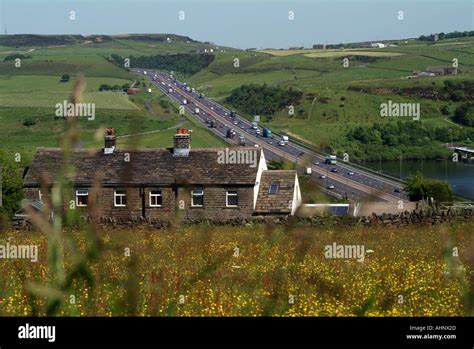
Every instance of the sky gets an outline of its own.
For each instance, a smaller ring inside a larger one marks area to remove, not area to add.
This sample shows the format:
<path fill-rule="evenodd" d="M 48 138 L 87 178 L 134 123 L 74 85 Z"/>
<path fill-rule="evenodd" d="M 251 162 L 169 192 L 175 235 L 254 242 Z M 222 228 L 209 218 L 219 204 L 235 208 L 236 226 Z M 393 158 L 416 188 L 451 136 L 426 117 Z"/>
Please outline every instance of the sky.
<path fill-rule="evenodd" d="M 440 32 L 474 30 L 474 0 L 442 0 L 436 1 L 416 0 L 211 0 L 13 0 L 0 0 L 0 33 L 4 33 L 6 24 L 8 34 L 105 34 L 148 33 L 170 33 L 188 36 L 198 41 L 210 41 L 217 44 L 239 48 L 285 48 L 297 46 L 311 47 L 315 43 L 325 44 L 409 38 Z M 70 11 L 75 11 L 76 20 L 70 20 Z M 180 19 L 180 12 L 184 11 L 184 21 Z M 403 11 L 403 19 L 399 20 L 399 11 Z M 295 15 L 291 21 L 290 11 Z"/>

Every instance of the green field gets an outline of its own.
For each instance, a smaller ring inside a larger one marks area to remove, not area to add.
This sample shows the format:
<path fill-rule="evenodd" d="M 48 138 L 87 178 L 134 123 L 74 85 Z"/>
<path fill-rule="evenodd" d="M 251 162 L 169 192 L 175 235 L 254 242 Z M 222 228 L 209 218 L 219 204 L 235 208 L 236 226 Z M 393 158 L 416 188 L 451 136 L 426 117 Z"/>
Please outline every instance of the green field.
<path fill-rule="evenodd" d="M 168 98 L 154 88 L 151 93 L 145 93 L 129 96 L 121 92 L 100 92 L 99 87 L 103 84 L 112 86 L 145 82 L 145 80 L 109 62 L 105 57 L 115 53 L 124 57 L 178 52 L 193 52 L 214 46 L 193 42 L 140 42 L 125 36 L 101 43 L 86 43 L 64 46 L 46 46 L 13 48 L 0 46 L 0 121 L 2 133 L 0 140 L 0 148 L 12 154 L 22 154 L 21 162 L 26 165 L 30 162 L 36 147 L 59 147 L 66 122 L 55 116 L 56 104 L 68 101 L 77 78 L 83 75 L 86 85 L 80 102 L 95 104 L 96 114 L 95 120 L 80 120 L 81 134 L 81 147 L 98 148 L 103 147 L 103 141 L 99 131 L 107 127 L 115 127 L 119 137 L 119 145 L 125 147 L 171 147 L 173 135 L 178 127 L 185 127 L 194 130 L 192 144 L 195 148 L 223 146 L 223 142 L 216 138 L 204 127 L 190 119 L 179 116 L 172 105 L 165 108 L 159 102 Z M 22 60 L 20 68 L 15 66 L 15 61 L 2 61 L 5 57 L 18 52 L 29 57 Z M 60 82 L 62 74 L 69 74 L 72 79 L 67 82 Z M 26 126 L 27 121 L 34 124 Z"/>

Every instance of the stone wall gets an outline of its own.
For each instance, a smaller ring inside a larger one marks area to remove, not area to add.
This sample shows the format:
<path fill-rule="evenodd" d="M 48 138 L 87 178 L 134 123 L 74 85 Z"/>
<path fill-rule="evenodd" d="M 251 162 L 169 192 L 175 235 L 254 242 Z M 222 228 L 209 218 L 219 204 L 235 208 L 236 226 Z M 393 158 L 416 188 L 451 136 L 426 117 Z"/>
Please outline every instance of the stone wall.
<path fill-rule="evenodd" d="M 339 216 L 316 216 L 304 218 L 300 218 L 293 216 L 287 217 L 255 216 L 243 218 L 238 216 L 215 220 L 204 217 L 194 216 L 181 217 L 175 216 L 168 220 L 161 217 L 148 217 L 144 218 L 140 216 L 130 217 L 101 217 L 100 221 L 100 225 L 104 227 L 115 227 L 120 228 L 127 227 L 131 228 L 140 227 L 148 229 L 167 229 L 170 225 L 185 224 L 206 224 L 219 225 L 242 226 L 258 224 L 291 225 L 316 226 L 344 226 L 353 227 L 357 226 L 376 227 L 389 227 L 400 228 L 408 226 L 421 225 L 436 225 L 451 222 L 474 221 L 474 209 L 456 209 L 438 210 L 422 210 L 406 211 L 399 214 L 387 214 L 367 216 L 363 217 Z M 19 220 L 13 223 L 13 228 L 26 230 L 33 229 L 31 223 L 23 220 Z M 86 221 L 90 219 L 84 217 Z"/>

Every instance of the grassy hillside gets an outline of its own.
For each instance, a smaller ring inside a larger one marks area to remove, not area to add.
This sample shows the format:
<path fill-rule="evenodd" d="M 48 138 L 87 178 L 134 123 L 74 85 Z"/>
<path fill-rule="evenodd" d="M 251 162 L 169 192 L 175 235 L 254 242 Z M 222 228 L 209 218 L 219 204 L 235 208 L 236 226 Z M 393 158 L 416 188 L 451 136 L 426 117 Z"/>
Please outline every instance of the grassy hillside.
<path fill-rule="evenodd" d="M 419 103 L 421 108 L 421 124 L 432 132 L 451 135 L 448 140 L 469 145 L 474 144 L 474 131 L 454 124 L 451 118 L 456 108 L 469 100 L 445 100 L 429 98 L 419 94 L 401 94 L 396 91 L 401 88 L 440 89 L 446 79 L 458 81 L 472 80 L 474 76 L 474 37 L 443 40 L 437 43 L 416 40 L 400 41 L 397 46 L 380 49 L 282 50 L 244 51 L 197 42 L 189 38 L 165 34 L 161 35 L 138 35 L 50 38 L 36 46 L 30 46 L 42 38 L 17 38 L 16 46 L 0 46 L 0 105 L 4 108 L 21 108 L 23 115 L 15 121 L 21 123 L 27 116 L 36 117 L 37 108 L 52 109 L 57 102 L 66 99 L 73 82 L 59 83 L 61 76 L 83 74 L 88 84 L 84 99 L 97 105 L 99 115 L 130 113 L 156 119 L 144 105 L 121 93 L 98 93 L 100 84 L 117 85 L 130 84 L 139 78 L 107 60 L 108 56 L 132 57 L 151 56 L 172 53 L 201 53 L 212 48 L 215 59 L 208 67 L 191 76 L 176 72 L 177 76 L 207 95 L 223 103 L 233 90 L 245 84 L 264 84 L 303 91 L 301 102 L 294 106 L 295 114 L 289 115 L 288 108 L 274 113 L 261 113 L 263 124 L 277 131 L 284 131 L 325 150 L 339 153 L 350 152 L 356 157 L 361 156 L 361 144 L 355 144 L 348 139 L 348 134 L 359 126 L 370 128 L 376 123 L 411 122 L 410 118 L 381 118 L 380 113 L 381 104 L 390 101 L 401 103 Z M 459 75 L 444 77 L 406 78 L 416 72 L 432 67 L 451 66 L 454 58 L 459 61 Z M 404 158 L 421 154 L 436 157 L 446 155 L 442 145 L 447 140 L 440 138 L 431 140 L 430 145 L 407 148 Z M 28 56 L 17 69 L 14 61 L 2 61 L 6 56 L 19 53 Z M 375 151 L 388 159 L 394 151 L 384 146 Z M 13 45 L 12 40 L 0 37 L 0 43 Z M 56 46 L 48 42 L 54 39 L 66 41 Z M 6 114 L 19 115 L 14 111 L 7 110 Z M 162 95 L 153 94 L 155 101 Z M 348 59 L 348 66 L 344 66 L 344 58 Z M 254 117 L 239 110 L 249 118 Z"/>
<path fill-rule="evenodd" d="M 0 36 L 0 51 L 0 121 L 2 125 L 0 148 L 12 154 L 18 153 L 22 154 L 22 164 L 27 165 L 37 147 L 55 147 L 60 145 L 65 122 L 55 116 L 55 105 L 68 99 L 78 75 L 82 75 L 87 85 L 81 100 L 86 103 L 95 103 L 96 117 L 94 121 L 80 120 L 82 146 L 87 147 L 99 148 L 103 146 L 102 136 L 96 137 L 98 131 L 106 127 L 115 127 L 119 136 L 126 136 L 118 139 L 121 146 L 159 147 L 172 147 L 172 137 L 178 127 L 186 127 L 194 130 L 192 143 L 193 147 L 213 147 L 223 145 L 222 141 L 215 138 L 208 130 L 189 119 L 178 115 L 174 107 L 166 102 L 167 98 L 154 88 L 151 93 L 129 96 L 121 92 L 99 92 L 100 85 L 121 86 L 136 83 L 142 88 L 147 89 L 151 85 L 143 79 L 110 62 L 107 58 L 114 53 L 123 57 L 175 53 L 197 53 L 217 46 L 194 41 L 191 38 L 165 34 L 100 36 L 85 37 L 79 36 L 34 36 L 30 35 Z M 3 60 L 8 56 L 20 54 L 27 58 L 21 60 L 21 67 L 15 66 L 15 60 Z M 72 78 L 67 82 L 61 82 L 62 74 L 69 74 Z"/>
<path fill-rule="evenodd" d="M 187 79 L 189 83 L 200 88 L 203 92 L 221 102 L 235 89 L 244 84 L 266 84 L 275 86 L 296 88 L 304 92 L 306 96 L 299 105 L 294 106 L 296 113 L 290 116 L 287 109 L 275 114 L 262 115 L 264 124 L 278 131 L 289 131 L 298 137 L 316 145 L 327 144 L 332 151 L 341 152 L 349 151 L 351 146 L 345 137 L 352 128 L 359 126 L 371 127 L 375 123 L 406 121 L 411 122 L 410 118 L 380 118 L 380 105 L 390 100 L 400 103 L 420 103 L 421 111 L 421 123 L 429 128 L 453 128 L 452 133 L 459 134 L 456 130 L 460 127 L 452 122 L 450 114 L 442 113 L 443 109 L 455 110 L 459 106 L 469 101 L 448 101 L 425 98 L 415 94 L 402 96 L 392 91 L 401 87 L 417 87 L 427 89 L 439 88 L 446 79 L 461 81 L 474 79 L 474 38 L 468 38 L 444 40 L 437 43 L 414 40 L 399 42 L 397 46 L 380 49 L 284 50 L 266 50 L 258 52 L 254 51 L 218 55 L 214 63 L 206 69 Z M 452 66 L 454 58 L 459 62 L 459 74 L 455 76 L 408 78 L 415 71 L 422 71 L 430 67 Z M 466 144 L 472 144 L 474 137 L 474 130 L 468 130 L 453 141 Z M 373 89 L 387 88 L 387 93 L 363 93 L 353 90 L 353 86 L 360 87 L 369 86 Z M 245 63 L 236 68 L 233 64 L 235 57 Z M 437 156 L 445 152 L 440 144 Z M 427 149 L 419 149 L 418 154 L 424 152 L 429 153 Z M 344 66 L 344 58 L 348 59 L 348 67 Z M 432 143 L 442 144 L 442 140 L 437 140 Z M 253 114 L 246 117 L 253 118 Z"/>

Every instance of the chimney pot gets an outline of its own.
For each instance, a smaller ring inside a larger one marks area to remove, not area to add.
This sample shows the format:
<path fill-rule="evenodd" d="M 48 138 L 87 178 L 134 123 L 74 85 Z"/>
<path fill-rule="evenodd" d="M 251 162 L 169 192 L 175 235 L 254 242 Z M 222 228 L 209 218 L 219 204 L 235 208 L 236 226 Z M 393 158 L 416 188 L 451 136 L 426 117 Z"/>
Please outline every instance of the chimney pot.
<path fill-rule="evenodd" d="M 115 129 L 113 128 L 107 128 L 105 132 L 104 147 L 104 153 L 108 154 L 113 153 L 116 147 L 116 138 Z"/>
<path fill-rule="evenodd" d="M 188 157 L 191 146 L 191 141 L 190 136 L 185 128 L 178 128 L 177 133 L 174 137 L 174 142 L 173 155 L 175 156 Z"/>

